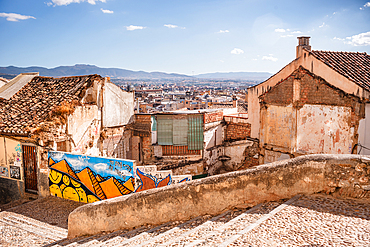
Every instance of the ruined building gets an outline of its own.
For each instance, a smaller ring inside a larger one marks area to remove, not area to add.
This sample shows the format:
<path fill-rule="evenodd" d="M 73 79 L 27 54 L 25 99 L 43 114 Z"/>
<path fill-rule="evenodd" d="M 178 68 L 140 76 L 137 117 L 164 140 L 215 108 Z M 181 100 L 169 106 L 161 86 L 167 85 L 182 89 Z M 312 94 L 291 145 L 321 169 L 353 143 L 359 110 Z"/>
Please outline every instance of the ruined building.
<path fill-rule="evenodd" d="M 46 196 L 50 195 L 49 186 L 48 151 L 64 151 L 77 154 L 96 155 L 101 155 L 105 152 L 104 147 L 110 133 L 122 133 L 123 126 L 127 123 L 133 114 L 134 97 L 132 93 L 124 92 L 106 78 L 96 75 L 91 75 L 56 78 L 38 76 L 38 73 L 26 73 L 18 76 L 0 88 L 0 188 L 1 194 L 0 199 L 2 203 L 22 198 L 25 191 L 37 192 L 39 196 Z"/>
<path fill-rule="evenodd" d="M 260 142 L 260 160 L 261 164 L 308 154 L 326 153 L 331 154 L 348 154 L 353 153 L 370 154 L 370 62 L 370 57 L 367 53 L 348 52 L 313 51 L 309 43 L 309 37 L 299 37 L 296 59 L 291 62 L 270 78 L 262 83 L 248 89 L 249 122 L 251 123 L 251 137 L 258 138 Z"/>

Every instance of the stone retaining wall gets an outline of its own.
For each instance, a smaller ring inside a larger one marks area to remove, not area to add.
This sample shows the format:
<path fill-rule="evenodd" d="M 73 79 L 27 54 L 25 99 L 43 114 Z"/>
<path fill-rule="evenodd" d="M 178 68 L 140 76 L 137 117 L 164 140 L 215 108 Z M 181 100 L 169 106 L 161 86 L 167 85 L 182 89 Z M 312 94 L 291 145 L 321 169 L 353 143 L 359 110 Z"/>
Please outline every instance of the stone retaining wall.
<path fill-rule="evenodd" d="M 252 206 L 262 202 L 290 198 L 298 194 L 309 194 L 321 192 L 336 194 L 343 197 L 364 198 L 370 199 L 370 156 L 348 155 L 309 155 L 259 166 L 246 170 L 233 172 L 160 188 L 145 191 L 85 205 L 76 209 L 70 214 L 68 224 L 68 238 L 84 235 L 91 235 L 106 231 L 112 231 L 120 229 L 129 229 L 148 224 L 155 225 L 177 220 L 186 220 L 201 215 L 209 214 L 213 215 L 218 214 L 227 209 L 240 204 L 248 204 Z"/>

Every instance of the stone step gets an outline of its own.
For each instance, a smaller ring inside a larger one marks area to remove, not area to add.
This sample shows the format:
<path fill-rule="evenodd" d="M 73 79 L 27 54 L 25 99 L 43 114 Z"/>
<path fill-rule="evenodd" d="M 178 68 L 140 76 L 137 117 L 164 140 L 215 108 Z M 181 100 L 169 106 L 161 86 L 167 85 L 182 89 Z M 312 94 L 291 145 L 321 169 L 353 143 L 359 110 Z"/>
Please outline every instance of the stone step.
<path fill-rule="evenodd" d="M 217 246 L 221 247 L 226 247 L 233 243 L 244 235 L 251 231 L 268 219 L 273 217 L 273 216 L 281 211 L 296 201 L 301 197 L 301 195 L 297 195 L 277 207 L 267 214 L 258 219 L 258 220 L 247 226 L 243 229 L 239 231 L 234 235 L 229 238 L 222 243 Z"/>
<path fill-rule="evenodd" d="M 70 247 L 74 246 L 83 247 L 125 246 L 126 247 L 175 246 L 184 246 L 188 247 L 199 246 L 228 246 L 245 234 L 257 227 L 262 223 L 298 199 L 299 195 L 283 203 L 275 202 L 271 202 L 260 204 L 250 209 L 236 209 L 227 211 L 214 217 L 206 216 L 200 216 L 185 222 L 169 222 L 156 227 L 146 226 L 130 231 L 118 231 L 106 234 L 102 234 L 73 240 L 68 243 L 61 243 L 53 246 L 66 246 Z"/>
<path fill-rule="evenodd" d="M 271 211 L 276 207 L 281 204 L 277 202 L 273 202 L 271 203 L 263 203 L 256 206 L 248 210 L 224 224 L 210 232 L 204 235 L 198 239 L 186 245 L 187 246 L 193 246 L 214 245 L 222 243 L 223 241 L 242 229 L 247 225 L 251 224 L 263 216 Z"/>
<path fill-rule="evenodd" d="M 53 226 L 42 222 L 37 222 L 36 220 L 32 220 L 19 217 L 13 215 L 10 215 L 3 217 L 0 221 L 1 222 L 8 225 L 24 230 L 33 234 L 41 236 L 51 240 L 58 241 L 62 239 L 67 237 L 67 231 L 61 228 L 60 230 L 55 230 L 57 229 Z"/>
<path fill-rule="evenodd" d="M 68 230 L 63 228 L 48 224 L 48 223 L 43 222 L 27 217 L 19 216 L 15 215 L 11 214 L 13 215 L 7 215 L 9 216 L 4 219 L 8 218 L 14 221 L 35 227 L 39 229 L 47 231 L 47 232 L 58 236 L 62 239 L 62 238 L 66 238 L 68 233 Z"/>
<path fill-rule="evenodd" d="M 179 225 L 174 227 L 173 228 L 154 237 L 138 245 L 137 246 L 137 247 L 142 246 L 149 246 L 163 243 L 170 239 L 172 239 L 186 231 L 186 229 L 189 229 L 196 226 L 194 226 L 194 223 L 198 221 L 198 225 L 200 225 L 204 217 L 199 216 L 199 217 L 194 218 Z"/>
<path fill-rule="evenodd" d="M 170 222 L 163 224 L 148 230 L 136 236 L 121 242 L 118 244 L 113 246 L 113 247 L 124 246 L 136 246 L 154 237 L 162 232 L 169 230 L 167 229 L 171 229 L 174 227 L 179 223 L 176 222 Z"/>

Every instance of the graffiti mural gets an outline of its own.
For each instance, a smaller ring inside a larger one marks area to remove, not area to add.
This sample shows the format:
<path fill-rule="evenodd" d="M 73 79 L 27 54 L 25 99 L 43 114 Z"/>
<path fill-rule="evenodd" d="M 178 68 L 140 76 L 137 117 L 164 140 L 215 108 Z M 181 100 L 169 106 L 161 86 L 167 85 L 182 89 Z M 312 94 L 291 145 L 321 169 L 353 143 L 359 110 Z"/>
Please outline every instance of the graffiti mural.
<path fill-rule="evenodd" d="M 136 186 L 135 188 L 135 192 L 138 192 L 150 189 L 157 188 L 173 184 L 189 181 L 192 179 L 192 175 L 177 175 L 173 176 L 171 170 L 167 170 L 157 171 L 157 168 L 154 164 L 149 166 L 137 166 L 135 169 L 135 182 Z"/>
<path fill-rule="evenodd" d="M 134 161 L 110 158 L 106 158 L 72 154 L 61 152 L 49 152 L 48 156 L 50 172 L 49 177 L 49 182 L 50 194 L 63 198 L 87 203 L 111 198 L 128 194 L 134 192 L 134 178 L 133 174 L 134 166 Z"/>

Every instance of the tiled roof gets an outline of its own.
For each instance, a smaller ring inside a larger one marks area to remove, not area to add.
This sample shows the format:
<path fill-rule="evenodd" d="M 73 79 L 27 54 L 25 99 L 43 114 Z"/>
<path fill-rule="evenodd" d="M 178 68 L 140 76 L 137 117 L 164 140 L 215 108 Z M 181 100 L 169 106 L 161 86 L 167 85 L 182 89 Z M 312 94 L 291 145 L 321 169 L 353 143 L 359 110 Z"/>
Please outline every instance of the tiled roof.
<path fill-rule="evenodd" d="M 34 78 L 34 77 L 39 75 L 39 73 L 22 73 L 14 78 L 9 82 L 5 85 L 0 88 L 0 98 L 6 99 L 8 100 L 16 93 L 25 85 Z"/>
<path fill-rule="evenodd" d="M 318 59 L 345 77 L 353 81 L 366 90 L 370 90 L 370 57 L 367 53 L 351 52 L 343 52 L 321 51 L 311 51 L 312 54 Z"/>
<path fill-rule="evenodd" d="M 92 85 L 93 81 L 103 79 L 98 75 L 88 75 L 86 76 L 81 76 L 57 78 L 45 77 L 36 76 L 8 100 L 4 99 L 0 99 L 0 134 L 21 135 L 27 135 L 30 131 L 32 129 L 39 127 L 41 123 L 46 122 L 50 117 L 51 113 L 64 103 L 71 103 L 77 100 L 80 102 L 84 89 Z"/>

